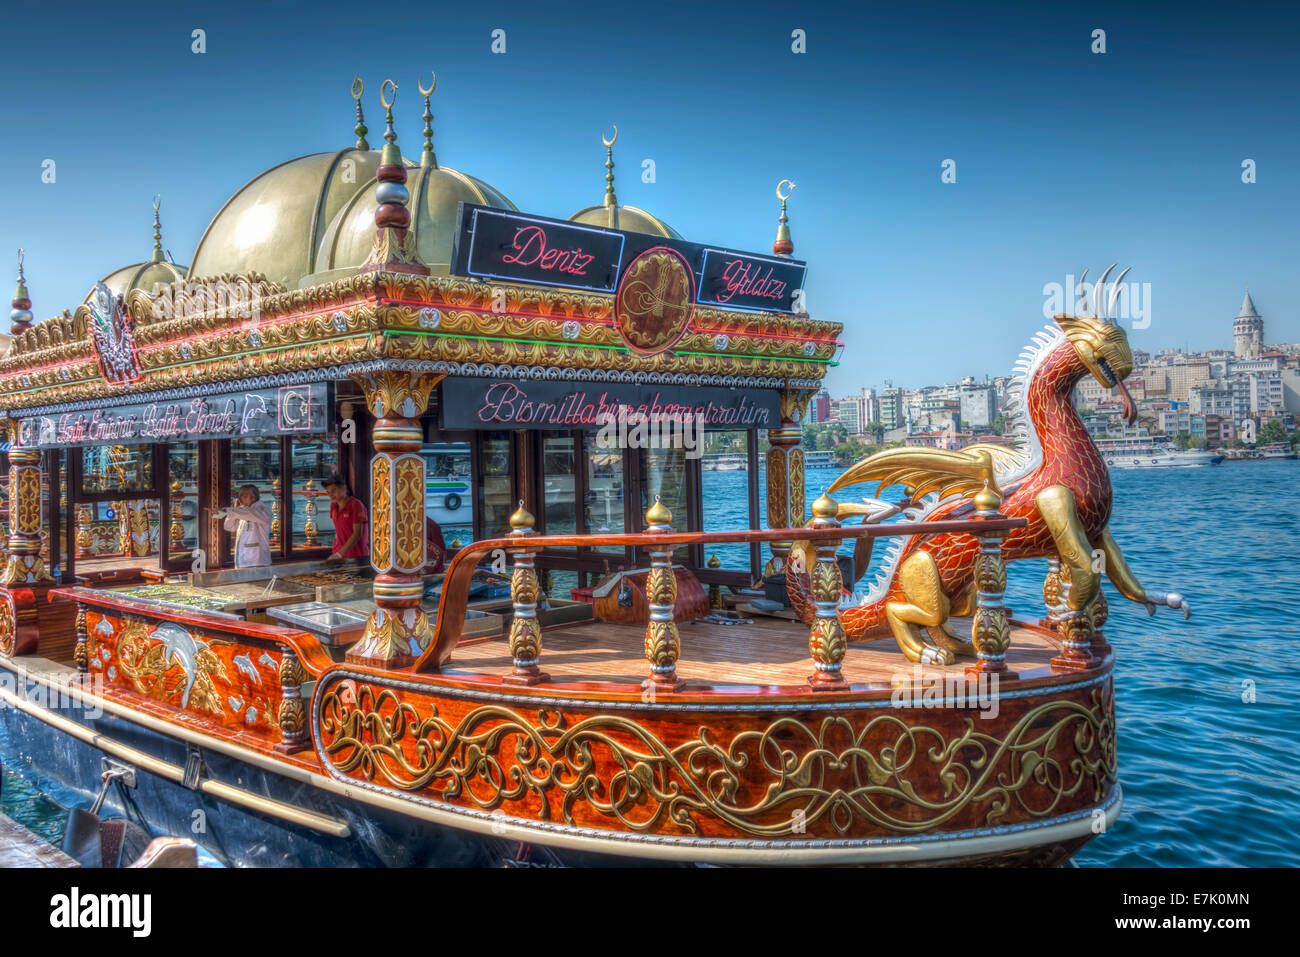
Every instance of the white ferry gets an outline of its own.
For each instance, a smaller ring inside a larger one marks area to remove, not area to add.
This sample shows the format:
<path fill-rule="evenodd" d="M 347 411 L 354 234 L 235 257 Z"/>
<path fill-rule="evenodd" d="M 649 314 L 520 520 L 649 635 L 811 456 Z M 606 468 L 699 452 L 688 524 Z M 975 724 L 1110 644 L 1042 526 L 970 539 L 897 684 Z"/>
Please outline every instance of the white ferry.
<path fill-rule="evenodd" d="M 1262 446 L 1257 449 L 1257 457 L 1261 459 L 1297 459 L 1297 453 L 1286 443 L 1276 443 Z"/>
<path fill-rule="evenodd" d="M 805 469 L 835 468 L 837 465 L 832 452 L 828 450 L 820 450 L 816 451 L 805 451 L 804 455 Z"/>
<path fill-rule="evenodd" d="M 1096 439 L 1095 443 L 1109 469 L 1147 469 L 1181 467 L 1195 467 L 1216 465 L 1223 461 L 1224 456 L 1219 450 L 1179 450 L 1168 438 L 1161 436 L 1134 436 L 1116 439 Z"/>

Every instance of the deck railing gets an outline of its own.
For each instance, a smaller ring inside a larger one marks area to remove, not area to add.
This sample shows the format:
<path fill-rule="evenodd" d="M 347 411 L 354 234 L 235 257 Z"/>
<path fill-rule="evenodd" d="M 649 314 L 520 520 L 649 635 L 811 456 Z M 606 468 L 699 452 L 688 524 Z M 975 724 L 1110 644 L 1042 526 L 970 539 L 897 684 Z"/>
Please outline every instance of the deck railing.
<path fill-rule="evenodd" d="M 1006 581 L 1000 542 L 1008 531 L 1026 526 L 1026 520 L 1000 515 L 996 495 L 987 489 L 976 496 L 976 509 L 969 519 L 880 525 L 843 526 L 837 521 L 838 504 L 826 494 L 813 503 L 810 527 L 742 530 L 719 532 L 682 532 L 671 529 L 671 513 L 657 500 L 646 513 L 646 530 L 640 533 L 537 535 L 533 516 L 521 505 L 510 519 L 512 531 L 508 536 L 471 543 L 454 556 L 444 578 L 432 643 L 413 665 L 416 672 L 433 671 L 449 659 L 463 631 L 473 572 L 488 557 L 505 553 L 512 560 L 511 593 L 514 613 L 508 637 L 513 666 L 505 682 L 529 685 L 550 680 L 542 670 L 542 633 L 537 616 L 540 593 L 535 568 L 536 553 L 548 547 L 595 546 L 632 546 L 646 551 L 651 558 L 646 590 L 649 615 L 644 646 L 649 673 L 642 687 L 668 692 L 682 688 L 676 669 L 682 647 L 673 613 L 677 586 L 670 556 L 677 546 L 733 543 L 810 542 L 815 558 L 809 572 L 815 616 L 810 626 L 809 649 L 814 671 L 808 680 L 812 691 L 838 691 L 850 687 L 841 674 L 847 639 L 838 613 L 843 581 L 836 557 L 842 540 L 967 532 L 981 543 L 976 570 L 978 605 L 972 627 L 972 641 L 978 656 L 974 670 L 1005 672 L 1005 654 L 1009 636 L 1003 603 Z"/>

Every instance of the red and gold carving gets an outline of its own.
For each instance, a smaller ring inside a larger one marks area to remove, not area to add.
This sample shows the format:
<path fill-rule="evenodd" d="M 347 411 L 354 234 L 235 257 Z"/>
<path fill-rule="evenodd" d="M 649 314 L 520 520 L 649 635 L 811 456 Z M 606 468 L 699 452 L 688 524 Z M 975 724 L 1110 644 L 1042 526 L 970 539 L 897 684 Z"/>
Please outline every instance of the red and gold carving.
<path fill-rule="evenodd" d="M 393 460 L 393 535 L 394 565 L 400 570 L 419 573 L 425 565 L 425 459 L 417 454 L 401 455 Z"/>
<path fill-rule="evenodd" d="M 314 702 L 322 735 L 316 750 L 330 775 L 394 795 L 474 811 L 497 811 L 529 821 L 667 838 L 869 839 L 1029 825 L 1099 807 L 1113 798 L 1116 775 L 1114 709 L 1110 677 L 1049 694 L 1002 699 L 996 716 L 954 707 L 887 712 L 869 708 L 838 713 L 797 709 L 781 715 L 736 709 L 705 715 L 632 708 L 614 711 L 596 701 L 532 708 L 499 702 L 484 703 L 449 689 L 387 688 L 384 676 L 343 671 L 323 676 Z"/>
<path fill-rule="evenodd" d="M 385 455 L 376 455 L 371 461 L 371 561 L 374 568 L 383 572 L 392 568 L 392 459 Z"/>

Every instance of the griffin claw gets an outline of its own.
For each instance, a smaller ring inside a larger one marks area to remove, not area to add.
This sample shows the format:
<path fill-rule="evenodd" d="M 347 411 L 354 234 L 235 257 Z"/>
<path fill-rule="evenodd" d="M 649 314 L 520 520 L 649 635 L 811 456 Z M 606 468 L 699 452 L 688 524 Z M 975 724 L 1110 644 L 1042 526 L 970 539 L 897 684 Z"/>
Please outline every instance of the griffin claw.
<path fill-rule="evenodd" d="M 1186 598 L 1179 593 L 1175 592 L 1164 593 L 1152 592 L 1145 603 L 1149 616 L 1154 616 L 1158 606 L 1163 605 L 1175 610 L 1181 610 L 1186 620 L 1190 620 L 1190 605 Z"/>

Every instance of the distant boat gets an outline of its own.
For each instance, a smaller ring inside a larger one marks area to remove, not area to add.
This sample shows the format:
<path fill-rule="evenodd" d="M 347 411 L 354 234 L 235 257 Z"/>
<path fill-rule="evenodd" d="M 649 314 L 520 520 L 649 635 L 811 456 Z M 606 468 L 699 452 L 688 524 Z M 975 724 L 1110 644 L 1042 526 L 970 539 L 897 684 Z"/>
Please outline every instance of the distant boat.
<path fill-rule="evenodd" d="M 1097 447 L 1109 469 L 1153 469 L 1183 467 L 1199 467 L 1217 465 L 1224 460 L 1224 455 L 1216 450 L 1177 449 L 1167 438 L 1156 436 L 1136 436 L 1119 439 L 1096 439 Z"/>
<path fill-rule="evenodd" d="M 834 459 L 832 452 L 827 450 L 821 450 L 817 451 L 806 451 L 804 454 L 805 469 L 824 468 L 835 468 L 839 466 Z"/>
<path fill-rule="evenodd" d="M 1297 454 L 1287 443 L 1275 443 L 1263 446 L 1257 449 L 1257 457 L 1261 459 L 1297 459 Z"/>
<path fill-rule="evenodd" d="M 702 468 L 706 471 L 747 471 L 748 458 L 746 453 L 717 453 L 703 456 Z"/>

